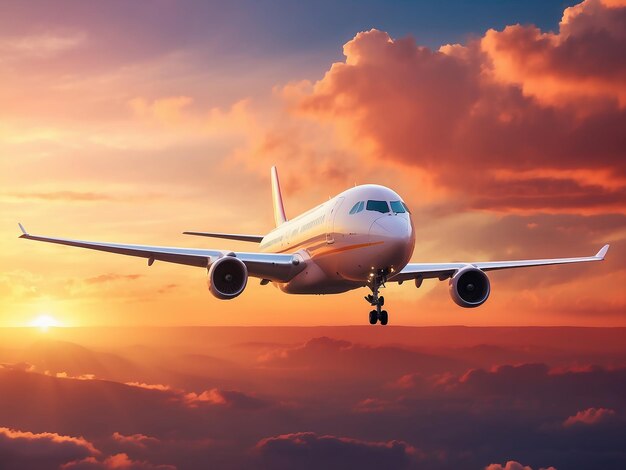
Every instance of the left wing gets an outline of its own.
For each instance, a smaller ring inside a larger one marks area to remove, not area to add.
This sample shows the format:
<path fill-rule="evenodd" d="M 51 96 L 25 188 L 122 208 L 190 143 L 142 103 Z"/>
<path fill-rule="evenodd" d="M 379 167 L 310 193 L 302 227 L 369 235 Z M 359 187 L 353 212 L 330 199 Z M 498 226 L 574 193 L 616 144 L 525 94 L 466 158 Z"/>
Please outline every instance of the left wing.
<path fill-rule="evenodd" d="M 19 224 L 22 234 L 19 238 L 84 248 L 101 251 L 144 258 L 148 259 L 148 264 L 152 265 L 155 260 L 205 268 L 217 259 L 224 256 L 235 256 L 244 262 L 251 276 L 278 282 L 287 282 L 305 268 L 305 262 L 296 254 L 285 254 L 234 252 L 216 250 L 138 245 L 87 241 L 31 235 Z"/>
<path fill-rule="evenodd" d="M 609 248 L 608 244 L 602 247 L 595 256 L 586 257 L 545 259 L 506 261 L 460 263 L 410 263 L 401 271 L 387 280 L 391 282 L 402 282 L 408 280 L 414 279 L 418 280 L 430 278 L 437 278 L 444 280 L 454 275 L 456 271 L 466 266 L 473 266 L 484 271 L 526 267 L 553 265 L 585 262 L 600 261 L 604 260 L 606 254 Z"/>

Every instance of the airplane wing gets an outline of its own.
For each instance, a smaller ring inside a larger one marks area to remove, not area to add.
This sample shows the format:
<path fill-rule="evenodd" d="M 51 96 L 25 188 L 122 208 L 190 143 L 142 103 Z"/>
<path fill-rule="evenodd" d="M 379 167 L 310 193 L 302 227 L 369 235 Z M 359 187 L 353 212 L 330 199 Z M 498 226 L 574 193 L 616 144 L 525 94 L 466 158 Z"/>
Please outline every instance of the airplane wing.
<path fill-rule="evenodd" d="M 485 271 L 527 267 L 553 265 L 586 262 L 599 261 L 603 260 L 609 248 L 608 244 L 602 247 L 596 255 L 587 257 L 543 259 L 508 261 L 475 262 L 465 263 L 409 263 L 404 269 L 388 279 L 389 282 L 401 282 L 414 279 L 418 281 L 429 278 L 437 278 L 444 280 L 453 276 L 456 271 L 466 266 L 473 266 Z"/>
<path fill-rule="evenodd" d="M 215 250 L 123 244 L 87 241 L 31 235 L 19 224 L 22 234 L 19 238 L 84 248 L 144 258 L 148 259 L 148 265 L 152 265 L 153 261 L 161 261 L 205 268 L 216 259 L 226 255 L 234 256 L 242 260 L 246 265 L 249 275 L 251 276 L 278 282 L 287 282 L 305 268 L 305 263 L 298 255 L 288 254 L 233 252 Z"/>

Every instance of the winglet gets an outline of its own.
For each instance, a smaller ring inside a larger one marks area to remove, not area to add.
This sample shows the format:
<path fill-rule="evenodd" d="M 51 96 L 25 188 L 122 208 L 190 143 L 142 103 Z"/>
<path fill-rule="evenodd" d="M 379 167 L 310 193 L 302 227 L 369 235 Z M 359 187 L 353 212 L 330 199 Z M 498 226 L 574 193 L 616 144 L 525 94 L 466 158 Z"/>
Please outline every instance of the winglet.
<path fill-rule="evenodd" d="M 610 245 L 608 244 L 606 244 L 599 250 L 595 257 L 600 259 L 603 260 L 608 250 Z"/>
<path fill-rule="evenodd" d="M 28 234 L 27 232 L 21 223 L 18 222 L 18 225 L 22 233 L 23 234 L 19 237 L 21 238 L 27 236 Z"/>

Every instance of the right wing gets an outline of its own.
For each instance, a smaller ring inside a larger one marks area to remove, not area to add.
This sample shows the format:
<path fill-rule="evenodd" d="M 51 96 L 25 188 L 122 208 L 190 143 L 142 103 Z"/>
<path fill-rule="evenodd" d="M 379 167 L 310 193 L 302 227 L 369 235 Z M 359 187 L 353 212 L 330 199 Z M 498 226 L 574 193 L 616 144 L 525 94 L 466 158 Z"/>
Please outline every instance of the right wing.
<path fill-rule="evenodd" d="M 423 279 L 434 278 L 438 278 L 444 280 L 454 275 L 456 271 L 467 266 L 472 266 L 485 271 L 527 267 L 565 264 L 585 262 L 603 261 L 610 245 L 604 245 L 595 256 L 567 258 L 502 261 L 475 262 L 433 263 L 409 263 L 399 272 L 388 279 L 392 282 L 401 282 L 413 279 L 419 281 Z"/>
<path fill-rule="evenodd" d="M 148 259 L 149 266 L 156 260 L 160 261 L 207 268 L 213 262 L 217 259 L 224 256 L 234 256 L 242 260 L 246 265 L 250 276 L 278 282 L 287 282 L 305 268 L 306 264 L 299 255 L 291 254 L 258 253 L 244 252 L 232 252 L 216 250 L 138 245 L 87 241 L 31 235 L 19 224 L 22 234 L 20 238 L 89 249 L 144 258 Z"/>

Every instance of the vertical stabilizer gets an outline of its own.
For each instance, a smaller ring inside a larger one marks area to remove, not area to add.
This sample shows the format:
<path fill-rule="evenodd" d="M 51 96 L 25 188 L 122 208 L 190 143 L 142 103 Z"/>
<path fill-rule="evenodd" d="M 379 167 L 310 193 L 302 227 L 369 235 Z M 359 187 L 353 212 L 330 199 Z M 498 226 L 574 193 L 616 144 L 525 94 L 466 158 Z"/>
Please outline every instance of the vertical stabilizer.
<path fill-rule="evenodd" d="M 285 213 L 280 186 L 277 170 L 275 166 L 271 166 L 271 178 L 272 188 L 273 204 L 275 223 L 277 227 L 279 226 L 287 220 Z"/>

